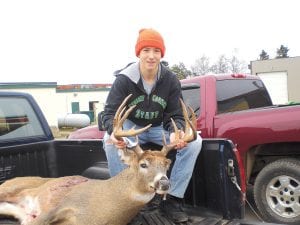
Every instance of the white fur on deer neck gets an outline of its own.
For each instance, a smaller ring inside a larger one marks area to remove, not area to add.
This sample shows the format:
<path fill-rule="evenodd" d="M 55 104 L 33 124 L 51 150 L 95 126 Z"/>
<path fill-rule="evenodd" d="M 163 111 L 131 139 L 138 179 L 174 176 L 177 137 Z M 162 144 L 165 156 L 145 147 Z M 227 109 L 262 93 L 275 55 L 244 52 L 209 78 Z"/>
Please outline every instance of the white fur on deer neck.
<path fill-rule="evenodd" d="M 141 202 L 144 204 L 148 203 L 154 196 L 155 194 L 155 192 L 151 193 L 139 193 L 133 192 L 131 196 L 132 200 L 136 201 Z"/>
<path fill-rule="evenodd" d="M 39 203 L 39 201 L 38 197 L 36 197 L 26 196 L 23 202 L 20 203 L 20 207 L 23 209 L 24 209 L 26 215 L 26 219 L 24 220 L 24 224 L 26 224 L 34 219 L 39 215 L 40 215 L 41 211 Z"/>
<path fill-rule="evenodd" d="M 25 196 L 23 200 L 18 203 L 10 203 L 4 202 L 0 204 L 0 211 L 2 212 L 6 212 L 6 214 L 11 215 L 18 215 L 17 217 L 20 221 L 22 225 L 24 224 L 24 225 L 30 222 L 36 218 L 41 212 L 38 197 Z"/>

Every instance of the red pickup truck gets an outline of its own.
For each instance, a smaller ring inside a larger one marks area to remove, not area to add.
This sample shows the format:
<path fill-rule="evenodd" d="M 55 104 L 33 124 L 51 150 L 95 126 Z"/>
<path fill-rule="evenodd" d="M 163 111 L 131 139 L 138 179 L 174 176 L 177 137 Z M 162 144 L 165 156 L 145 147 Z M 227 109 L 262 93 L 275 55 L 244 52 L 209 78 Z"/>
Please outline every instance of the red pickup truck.
<path fill-rule="evenodd" d="M 300 224 L 300 105 L 273 105 L 267 89 L 258 76 L 238 74 L 231 75 L 212 75 L 200 76 L 189 79 L 181 80 L 183 98 L 186 104 L 191 106 L 197 114 L 197 128 L 203 138 L 226 138 L 232 140 L 239 152 L 244 165 L 245 171 L 244 183 L 253 190 L 255 203 L 262 217 L 268 221 L 289 224 Z M 72 139 L 91 139 L 103 137 L 103 132 L 99 131 L 97 126 L 91 126 L 74 132 L 68 137 Z"/>

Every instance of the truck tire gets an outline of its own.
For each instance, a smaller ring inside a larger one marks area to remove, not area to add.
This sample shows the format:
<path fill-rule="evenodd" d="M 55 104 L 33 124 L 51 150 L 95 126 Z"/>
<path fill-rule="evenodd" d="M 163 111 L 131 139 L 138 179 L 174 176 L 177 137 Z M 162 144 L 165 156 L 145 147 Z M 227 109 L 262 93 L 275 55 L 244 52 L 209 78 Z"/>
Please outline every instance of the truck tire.
<path fill-rule="evenodd" d="M 264 167 L 258 175 L 255 181 L 254 188 L 254 197 L 256 205 L 263 219 L 269 222 L 281 223 L 293 225 L 300 225 L 300 161 L 292 158 L 285 158 L 273 162 Z"/>

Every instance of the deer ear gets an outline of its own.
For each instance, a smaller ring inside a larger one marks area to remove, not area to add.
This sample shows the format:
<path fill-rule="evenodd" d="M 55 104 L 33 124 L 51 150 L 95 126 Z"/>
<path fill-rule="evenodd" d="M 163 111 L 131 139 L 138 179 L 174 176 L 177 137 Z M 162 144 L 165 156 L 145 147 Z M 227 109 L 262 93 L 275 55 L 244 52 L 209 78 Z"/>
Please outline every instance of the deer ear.
<path fill-rule="evenodd" d="M 129 165 L 130 159 L 131 158 L 130 153 L 131 155 L 130 151 L 129 151 L 126 149 L 118 149 L 118 154 L 120 158 L 121 161 L 125 164 Z"/>
<path fill-rule="evenodd" d="M 127 149 L 119 149 L 118 152 L 120 159 L 123 163 L 127 165 L 131 165 L 134 160 L 138 160 L 136 159 L 138 158 L 136 152 L 132 150 L 130 150 L 126 148 Z"/>

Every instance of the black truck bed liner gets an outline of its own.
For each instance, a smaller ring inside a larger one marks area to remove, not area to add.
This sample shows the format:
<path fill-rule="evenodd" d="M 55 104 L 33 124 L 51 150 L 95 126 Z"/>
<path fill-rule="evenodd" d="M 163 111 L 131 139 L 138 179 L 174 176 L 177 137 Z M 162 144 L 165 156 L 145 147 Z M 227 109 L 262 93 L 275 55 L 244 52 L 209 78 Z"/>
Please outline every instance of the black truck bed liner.
<path fill-rule="evenodd" d="M 220 215 L 214 213 L 205 208 L 200 207 L 194 208 L 196 207 L 184 207 L 185 211 L 189 214 L 189 221 L 184 223 L 174 223 L 169 219 L 162 214 L 159 210 L 155 210 L 148 212 L 141 212 L 127 225 L 278 225 L 280 224 L 267 223 L 263 223 L 237 219 L 231 220 L 226 220 Z M 20 223 L 16 220 L 8 218 L 0 218 L 0 225 L 20 225 Z"/>
<path fill-rule="evenodd" d="M 224 219 L 222 215 L 217 214 L 210 210 L 204 207 L 194 207 L 184 206 L 185 213 L 186 211 L 189 216 L 189 221 L 184 223 L 175 223 L 166 217 L 159 210 L 155 210 L 150 212 L 140 212 L 133 220 L 129 225 L 279 225 L 279 224 L 260 222 L 249 221 L 242 219 L 236 219 L 230 220 Z"/>
<path fill-rule="evenodd" d="M 226 220 L 226 222 L 221 215 L 216 215 L 218 214 L 211 213 L 206 209 L 204 209 L 200 207 L 196 208 L 192 207 L 184 207 L 185 211 L 188 213 L 189 217 L 189 221 L 184 223 L 174 223 L 162 213 L 159 210 L 155 210 L 151 212 L 140 212 L 136 217 L 129 225 L 196 225 L 200 224 L 206 225 L 204 224 L 217 225 L 226 224 L 230 221 Z"/>

